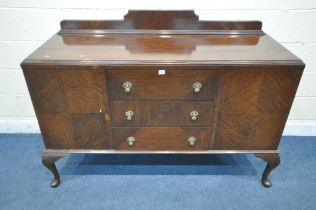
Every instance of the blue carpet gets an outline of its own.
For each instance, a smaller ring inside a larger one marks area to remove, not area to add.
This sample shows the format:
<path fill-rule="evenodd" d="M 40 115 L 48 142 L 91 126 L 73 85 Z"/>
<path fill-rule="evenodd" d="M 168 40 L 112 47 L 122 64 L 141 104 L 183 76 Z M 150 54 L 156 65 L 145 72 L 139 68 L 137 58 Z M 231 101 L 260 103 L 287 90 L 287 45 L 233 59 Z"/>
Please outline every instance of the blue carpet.
<path fill-rule="evenodd" d="M 218 210 L 225 209 L 279 209 L 316 209 L 316 137 L 284 137 L 280 147 L 281 153 L 281 164 L 269 175 L 274 185 L 269 190 L 261 186 L 260 179 L 265 163 L 251 154 L 221 155 L 105 155 L 70 155 L 56 163 L 62 178 L 61 185 L 57 188 L 53 189 L 48 186 L 52 175 L 41 163 L 41 154 L 43 147 L 41 136 L 36 134 L 28 135 L 0 134 L 0 150 L 1 154 L 0 165 L 0 209 L 25 209 L 30 210 L 69 209 L 142 210 L 140 209 L 157 210 L 214 209 Z"/>

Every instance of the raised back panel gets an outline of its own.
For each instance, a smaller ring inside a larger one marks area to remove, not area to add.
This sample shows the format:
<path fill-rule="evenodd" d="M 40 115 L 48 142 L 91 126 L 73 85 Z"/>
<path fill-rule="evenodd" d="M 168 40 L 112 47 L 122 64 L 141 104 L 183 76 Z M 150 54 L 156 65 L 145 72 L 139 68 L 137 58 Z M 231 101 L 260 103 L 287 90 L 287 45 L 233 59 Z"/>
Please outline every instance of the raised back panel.
<path fill-rule="evenodd" d="M 189 11 L 129 11 L 127 15 L 126 14 L 124 18 L 124 22 L 131 23 L 134 29 L 155 29 L 159 30 L 174 29 L 195 29 L 196 24 L 199 20 L 198 16 L 194 13 L 193 9 Z"/>
<path fill-rule="evenodd" d="M 124 16 L 124 20 L 122 21 L 102 20 L 98 21 L 88 20 L 65 20 L 61 21 L 61 26 L 62 30 L 261 30 L 262 24 L 260 21 L 199 21 L 199 17 L 195 13 L 193 10 L 179 11 L 147 11 L 131 10 Z"/>

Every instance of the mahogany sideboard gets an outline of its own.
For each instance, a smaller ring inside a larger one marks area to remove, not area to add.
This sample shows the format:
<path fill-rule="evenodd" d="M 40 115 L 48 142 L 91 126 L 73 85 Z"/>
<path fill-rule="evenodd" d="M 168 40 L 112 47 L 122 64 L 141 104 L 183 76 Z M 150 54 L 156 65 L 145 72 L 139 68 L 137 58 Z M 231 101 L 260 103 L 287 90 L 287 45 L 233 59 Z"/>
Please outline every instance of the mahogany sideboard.
<path fill-rule="evenodd" d="M 21 64 L 39 124 L 45 147 L 41 161 L 53 174 L 52 187 L 57 187 L 60 182 L 60 177 L 54 162 L 70 153 L 149 153 L 218 154 L 253 153 L 267 162 L 261 181 L 266 188 L 272 186 L 267 176 L 280 162 L 278 147 L 289 112 L 305 65 L 302 61 L 262 31 L 262 23 L 258 21 L 200 21 L 194 11 L 129 11 L 122 21 L 61 20 L 61 30 L 25 59 Z"/>

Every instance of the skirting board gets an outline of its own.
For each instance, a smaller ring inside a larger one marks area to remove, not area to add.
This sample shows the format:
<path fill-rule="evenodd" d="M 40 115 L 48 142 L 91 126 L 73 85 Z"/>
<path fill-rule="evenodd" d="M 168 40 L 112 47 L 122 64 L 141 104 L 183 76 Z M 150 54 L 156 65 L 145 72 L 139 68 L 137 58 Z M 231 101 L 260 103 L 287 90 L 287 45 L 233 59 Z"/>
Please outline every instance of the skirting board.
<path fill-rule="evenodd" d="M 36 119 L 35 118 L 23 119 L 13 118 L 15 119 L 0 119 L 0 133 L 40 133 L 40 130 Z M 316 136 L 316 119 L 315 121 L 311 120 L 309 121 L 293 120 L 289 120 L 286 125 L 285 129 L 283 133 L 284 136 Z"/>

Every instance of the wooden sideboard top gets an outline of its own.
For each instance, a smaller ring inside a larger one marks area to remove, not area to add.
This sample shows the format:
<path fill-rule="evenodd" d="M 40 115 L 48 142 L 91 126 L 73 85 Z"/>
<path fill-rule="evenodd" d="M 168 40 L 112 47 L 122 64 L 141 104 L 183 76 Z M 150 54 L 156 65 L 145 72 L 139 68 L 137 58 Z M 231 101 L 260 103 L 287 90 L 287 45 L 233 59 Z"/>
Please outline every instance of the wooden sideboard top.
<path fill-rule="evenodd" d="M 122 21 L 84 21 L 66 20 L 61 22 L 61 30 L 23 61 L 22 65 L 27 64 L 63 64 L 86 65 L 107 65 L 170 64 L 238 64 L 281 64 L 304 65 L 302 61 L 262 31 L 260 21 L 200 21 L 193 11 L 129 11 Z"/>

